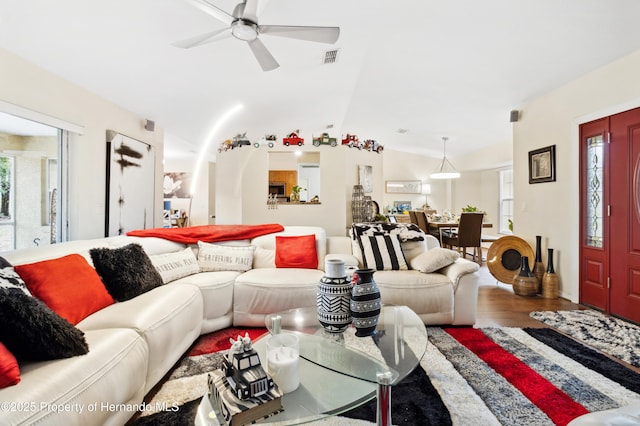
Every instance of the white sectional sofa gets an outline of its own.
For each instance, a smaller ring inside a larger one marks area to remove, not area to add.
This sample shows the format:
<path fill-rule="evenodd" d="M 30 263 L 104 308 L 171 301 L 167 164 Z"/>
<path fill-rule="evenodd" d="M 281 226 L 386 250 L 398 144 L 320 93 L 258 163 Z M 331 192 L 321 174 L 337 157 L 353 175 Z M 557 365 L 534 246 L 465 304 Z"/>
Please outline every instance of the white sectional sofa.
<path fill-rule="evenodd" d="M 316 285 L 322 276 L 325 258 L 342 258 L 351 269 L 362 265 L 361 255 L 353 250 L 352 239 L 345 236 L 327 237 L 324 229 L 316 227 L 285 227 L 284 231 L 247 240 L 221 242 L 226 245 L 255 246 L 252 269 L 245 272 L 237 271 L 199 272 L 157 287 L 130 300 L 114 303 L 84 318 L 75 326 L 84 332 L 90 351 L 85 355 L 49 361 L 20 362 L 20 383 L 0 390 L 0 423 L 4 425 L 32 424 L 61 425 L 84 425 L 93 424 L 122 425 L 136 413 L 146 393 L 156 385 L 200 335 L 232 326 L 264 326 L 264 314 L 297 307 L 316 306 Z M 452 264 L 434 273 L 422 273 L 416 270 L 375 272 L 374 277 L 380 287 L 383 303 L 407 305 L 417 312 L 426 324 L 446 324 L 471 325 L 475 322 L 478 279 L 476 263 L 459 258 Z M 184 251 L 187 245 L 158 238 L 121 236 L 91 240 L 76 241 L 0 254 L 14 266 L 27 264 L 77 253 L 92 263 L 89 251 L 95 247 L 118 248 L 133 243 L 141 244 L 148 256 Z M 318 269 L 276 268 L 276 236 L 290 236 L 315 234 Z M 436 238 L 425 236 L 425 241 L 404 243 L 407 261 L 438 246 Z M 197 252 L 198 245 L 190 247 Z"/>

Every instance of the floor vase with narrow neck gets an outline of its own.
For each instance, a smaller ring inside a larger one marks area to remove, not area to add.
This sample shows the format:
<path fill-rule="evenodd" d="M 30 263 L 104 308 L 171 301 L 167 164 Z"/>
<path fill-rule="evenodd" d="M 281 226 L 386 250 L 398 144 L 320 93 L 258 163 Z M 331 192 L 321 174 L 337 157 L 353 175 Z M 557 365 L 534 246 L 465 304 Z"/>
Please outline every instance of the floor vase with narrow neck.
<path fill-rule="evenodd" d="M 320 280 L 317 287 L 317 318 L 326 331 L 334 333 L 338 333 L 344 331 L 351 323 L 350 301 L 352 286 L 346 275 L 344 261 L 331 259 L 326 261 L 325 274 Z"/>
<path fill-rule="evenodd" d="M 559 294 L 559 279 L 554 269 L 553 258 L 553 248 L 548 248 L 547 269 L 543 276 L 542 283 L 542 298 L 558 298 Z"/>
<path fill-rule="evenodd" d="M 519 273 L 514 277 L 513 286 L 514 293 L 521 296 L 536 296 L 538 293 L 538 280 L 532 273 L 529 266 L 529 260 L 527 256 L 522 256 L 521 261 L 521 267 Z"/>
<path fill-rule="evenodd" d="M 542 293 L 542 280 L 545 270 L 544 263 L 543 265 L 542 259 L 541 236 L 536 236 L 536 250 L 534 267 L 533 274 L 538 281 L 538 288 L 537 293 Z"/>
<path fill-rule="evenodd" d="M 359 269 L 355 271 L 358 278 L 356 284 L 352 290 L 350 307 L 353 323 L 356 329 L 356 336 L 362 337 L 374 334 L 377 326 L 381 308 L 381 300 L 379 288 L 373 278 L 374 269 Z"/>

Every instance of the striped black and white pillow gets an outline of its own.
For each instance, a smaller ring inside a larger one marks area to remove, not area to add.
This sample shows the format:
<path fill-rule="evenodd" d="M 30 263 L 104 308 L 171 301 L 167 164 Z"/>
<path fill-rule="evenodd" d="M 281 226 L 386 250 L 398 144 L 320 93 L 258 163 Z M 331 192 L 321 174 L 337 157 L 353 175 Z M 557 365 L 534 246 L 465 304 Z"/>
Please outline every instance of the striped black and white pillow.
<path fill-rule="evenodd" d="M 385 234 L 383 235 L 368 236 L 364 235 L 359 238 L 365 268 L 370 268 L 378 270 L 407 270 L 408 268 L 400 243 L 398 235 Z"/>

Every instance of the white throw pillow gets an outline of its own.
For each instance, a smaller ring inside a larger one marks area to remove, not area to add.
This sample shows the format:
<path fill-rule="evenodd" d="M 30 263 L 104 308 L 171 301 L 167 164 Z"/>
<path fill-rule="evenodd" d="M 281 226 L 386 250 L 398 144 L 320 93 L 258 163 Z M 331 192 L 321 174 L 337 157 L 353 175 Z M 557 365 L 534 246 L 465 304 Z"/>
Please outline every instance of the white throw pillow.
<path fill-rule="evenodd" d="M 243 272 L 252 269 L 255 246 L 231 246 L 207 243 L 199 241 L 198 262 L 202 271 L 238 271 Z"/>
<path fill-rule="evenodd" d="M 149 256 L 153 265 L 156 269 L 162 278 L 163 283 L 165 284 L 178 279 L 184 277 L 200 272 L 200 268 L 197 260 L 191 248 L 185 248 L 183 251 L 153 255 Z"/>
<path fill-rule="evenodd" d="M 411 268 L 424 273 L 431 273 L 447 266 L 455 262 L 460 256 L 459 252 L 443 248 L 436 247 L 417 256 L 410 261 Z"/>

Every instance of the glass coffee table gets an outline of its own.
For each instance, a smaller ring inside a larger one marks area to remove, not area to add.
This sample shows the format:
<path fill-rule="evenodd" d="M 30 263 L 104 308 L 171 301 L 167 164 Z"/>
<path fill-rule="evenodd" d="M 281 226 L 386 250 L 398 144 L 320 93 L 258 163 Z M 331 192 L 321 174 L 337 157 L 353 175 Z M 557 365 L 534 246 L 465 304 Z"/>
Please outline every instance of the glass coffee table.
<path fill-rule="evenodd" d="M 330 333 L 325 331 L 318 321 L 316 308 L 302 308 L 266 315 L 265 322 L 270 333 L 294 333 L 299 337 L 300 351 L 300 385 L 297 390 L 283 395 L 282 400 L 284 411 L 266 419 L 263 423 L 300 424 L 343 413 L 377 397 L 377 422 L 383 425 L 391 424 L 390 392 L 392 386 L 398 384 L 417 367 L 427 348 L 427 335 L 425 326 L 419 317 L 407 306 L 383 306 L 375 333 L 366 337 L 356 337 L 353 325 L 341 333 Z M 266 334 L 252 343 L 262 360 L 266 359 Z M 204 414 L 210 411 L 210 407 L 201 407 Z M 206 396 L 201 405 L 206 405 Z M 211 425 L 211 418 L 208 423 L 196 423 Z"/>

